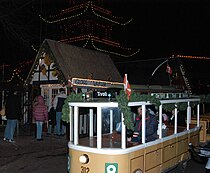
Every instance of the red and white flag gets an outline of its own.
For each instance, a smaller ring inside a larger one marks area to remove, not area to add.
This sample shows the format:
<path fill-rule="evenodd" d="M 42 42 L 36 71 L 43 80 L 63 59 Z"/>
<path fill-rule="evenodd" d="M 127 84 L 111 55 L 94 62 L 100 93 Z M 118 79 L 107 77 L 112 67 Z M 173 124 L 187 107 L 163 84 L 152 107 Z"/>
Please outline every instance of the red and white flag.
<path fill-rule="evenodd" d="M 127 79 L 127 74 L 125 74 L 124 79 L 124 90 L 126 93 L 128 97 L 128 101 L 130 98 L 131 92 L 131 88 L 129 83 Z"/>
<path fill-rule="evenodd" d="M 167 63 L 166 72 L 169 73 L 171 76 L 172 72 L 172 69 Z"/>

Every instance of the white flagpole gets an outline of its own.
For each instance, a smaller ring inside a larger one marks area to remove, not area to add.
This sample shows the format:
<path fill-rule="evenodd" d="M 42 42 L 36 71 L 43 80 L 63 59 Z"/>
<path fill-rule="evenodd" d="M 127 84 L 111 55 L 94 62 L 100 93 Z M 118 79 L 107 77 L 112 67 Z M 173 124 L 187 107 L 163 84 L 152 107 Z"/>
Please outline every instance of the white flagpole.
<path fill-rule="evenodd" d="M 125 80 L 126 82 L 124 87 L 124 91 L 126 91 L 128 81 L 127 83 L 127 74 L 125 74 Z"/>

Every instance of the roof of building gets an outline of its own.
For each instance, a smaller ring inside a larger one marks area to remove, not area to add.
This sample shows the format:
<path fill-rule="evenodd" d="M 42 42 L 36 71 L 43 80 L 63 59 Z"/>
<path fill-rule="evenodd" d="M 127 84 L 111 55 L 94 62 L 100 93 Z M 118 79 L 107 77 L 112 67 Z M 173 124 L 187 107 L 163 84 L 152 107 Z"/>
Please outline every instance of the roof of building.
<path fill-rule="evenodd" d="M 122 82 L 122 77 L 108 54 L 103 53 L 93 50 L 83 48 L 67 44 L 62 43 L 57 41 L 46 39 L 45 39 L 41 46 L 41 47 L 38 53 L 37 52 L 36 58 L 33 65 L 27 78 L 26 83 L 28 83 L 31 81 L 33 72 L 36 68 L 43 53 L 43 51 L 47 52 L 53 60 L 58 68 L 62 73 L 63 77 L 64 75 L 65 80 L 69 80 L 69 77 L 74 78 L 72 77 L 83 78 L 88 78 L 88 77 L 91 73 L 93 77 L 93 79 L 100 80 L 108 80 L 118 82 Z"/>

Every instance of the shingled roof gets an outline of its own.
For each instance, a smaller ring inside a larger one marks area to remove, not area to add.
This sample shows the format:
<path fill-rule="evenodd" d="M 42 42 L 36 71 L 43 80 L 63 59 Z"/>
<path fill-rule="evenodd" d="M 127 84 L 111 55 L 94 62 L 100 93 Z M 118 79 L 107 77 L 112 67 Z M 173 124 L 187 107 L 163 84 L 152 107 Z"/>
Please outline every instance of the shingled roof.
<path fill-rule="evenodd" d="M 57 41 L 46 39 L 45 39 L 41 46 L 41 47 L 36 57 L 35 61 L 29 74 L 26 81 L 28 83 L 30 83 L 32 77 L 32 73 L 38 63 L 43 51 L 47 51 L 50 54 L 54 61 L 61 71 L 67 81 L 69 76 L 73 77 L 82 78 L 87 78 L 89 74 L 93 74 L 93 79 L 100 80 L 106 80 L 110 79 L 111 81 L 122 82 L 122 77 L 108 54 L 102 53 L 97 51 L 66 44 Z"/>

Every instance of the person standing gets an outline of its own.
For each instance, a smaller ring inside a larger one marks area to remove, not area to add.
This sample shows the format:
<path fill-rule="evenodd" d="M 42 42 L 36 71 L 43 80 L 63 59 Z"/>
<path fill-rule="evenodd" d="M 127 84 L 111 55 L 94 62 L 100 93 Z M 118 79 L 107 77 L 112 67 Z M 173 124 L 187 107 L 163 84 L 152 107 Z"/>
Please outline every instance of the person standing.
<path fill-rule="evenodd" d="M 42 131 L 44 122 L 48 122 L 48 114 L 47 107 L 44 103 L 44 100 L 42 96 L 37 96 L 36 101 L 37 99 L 37 103 L 34 105 L 33 110 L 33 117 L 35 121 L 36 125 L 36 137 L 37 141 L 41 141 L 43 140 L 42 135 Z"/>
<path fill-rule="evenodd" d="M 56 112 L 53 106 L 49 109 L 51 110 L 48 112 L 49 117 L 48 115 L 48 128 L 47 135 L 51 135 L 52 131 L 53 128 L 54 134 L 56 133 L 55 129 L 56 119 Z"/>
<path fill-rule="evenodd" d="M 66 131 L 66 126 L 65 128 L 64 121 L 63 123 L 61 119 L 62 115 L 62 108 L 64 104 L 64 102 L 67 97 L 66 93 L 65 92 L 64 88 L 61 88 L 60 87 L 59 92 L 55 97 L 53 102 L 53 106 L 56 111 L 56 135 L 59 136 L 61 135 L 64 136 Z"/>
<path fill-rule="evenodd" d="M 4 134 L 4 141 L 13 142 L 14 142 L 14 134 L 17 124 L 17 122 L 20 117 L 21 111 L 20 106 L 20 102 L 18 98 L 18 92 L 16 91 L 10 91 L 6 100 L 5 110 L 7 121 L 7 122 Z"/>

